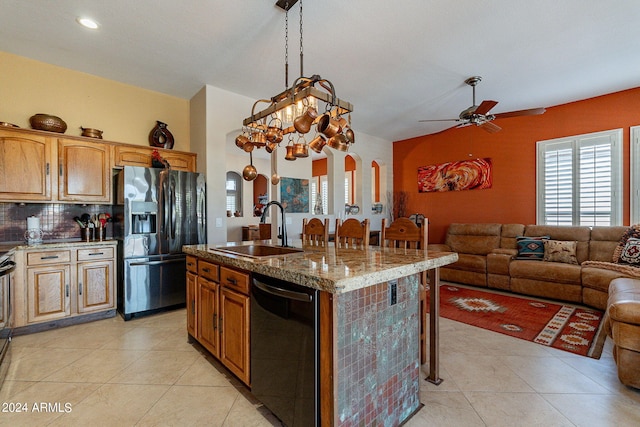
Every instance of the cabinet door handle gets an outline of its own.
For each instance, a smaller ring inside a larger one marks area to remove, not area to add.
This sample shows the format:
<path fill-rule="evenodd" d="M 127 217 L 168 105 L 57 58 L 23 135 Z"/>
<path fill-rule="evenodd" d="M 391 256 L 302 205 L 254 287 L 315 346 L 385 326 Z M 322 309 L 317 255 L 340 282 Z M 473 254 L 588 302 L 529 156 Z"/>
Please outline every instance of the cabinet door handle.
<path fill-rule="evenodd" d="M 66 284 L 65 287 L 66 293 L 66 297 L 69 297 L 69 284 Z"/>
<path fill-rule="evenodd" d="M 227 281 L 228 283 L 233 285 L 237 285 L 237 280 L 235 278 L 229 277 L 228 276 Z"/>
<path fill-rule="evenodd" d="M 79 288 L 79 295 L 82 295 L 82 284 L 81 282 L 78 284 Z"/>
<path fill-rule="evenodd" d="M 217 328 L 217 314 L 214 313 L 213 318 L 212 325 L 214 332 Z"/>
<path fill-rule="evenodd" d="M 104 253 L 102 252 L 97 252 L 95 253 L 91 253 L 87 255 L 92 256 L 104 255 Z"/>
<path fill-rule="evenodd" d="M 223 332 L 222 323 L 222 316 L 219 317 L 219 322 L 218 329 L 220 330 L 220 334 L 224 333 Z"/>
<path fill-rule="evenodd" d="M 61 163 L 59 166 L 59 175 L 62 176 L 63 176 L 63 166 Z"/>
<path fill-rule="evenodd" d="M 210 273 L 210 269 L 208 268 L 203 268 L 203 270 L 202 268 L 203 272 Z"/>
<path fill-rule="evenodd" d="M 48 163 L 46 163 L 46 175 L 49 175 L 50 173 L 50 164 Z"/>
<path fill-rule="evenodd" d="M 60 256 L 54 255 L 50 256 L 46 256 L 40 257 L 41 260 L 56 259 L 60 258 L 58 257 Z"/>

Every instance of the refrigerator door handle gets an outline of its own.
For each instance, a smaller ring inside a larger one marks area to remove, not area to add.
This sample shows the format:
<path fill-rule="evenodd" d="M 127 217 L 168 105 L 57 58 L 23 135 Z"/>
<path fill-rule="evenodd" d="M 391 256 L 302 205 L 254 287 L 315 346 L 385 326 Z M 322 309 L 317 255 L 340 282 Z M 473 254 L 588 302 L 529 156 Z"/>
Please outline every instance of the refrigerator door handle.
<path fill-rule="evenodd" d="M 168 260 L 156 261 L 136 262 L 132 262 L 131 261 L 130 266 L 149 266 L 160 265 L 169 264 L 180 263 L 184 262 L 184 258 L 179 258 L 181 259 Z"/>
<path fill-rule="evenodd" d="M 175 189 L 176 185 L 174 177 L 171 177 L 169 187 L 170 197 L 169 204 L 170 202 L 169 210 L 170 220 L 170 224 L 171 228 L 170 233 L 172 239 L 175 239 L 176 221 L 175 207 L 176 205 L 176 193 Z"/>

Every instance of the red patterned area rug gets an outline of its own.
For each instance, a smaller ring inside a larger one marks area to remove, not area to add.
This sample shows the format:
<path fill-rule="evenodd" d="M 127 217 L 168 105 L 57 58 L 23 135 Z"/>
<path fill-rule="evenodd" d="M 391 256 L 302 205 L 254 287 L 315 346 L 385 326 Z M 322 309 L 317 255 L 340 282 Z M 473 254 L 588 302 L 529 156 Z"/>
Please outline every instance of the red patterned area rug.
<path fill-rule="evenodd" d="M 602 326 L 603 313 L 597 310 L 566 304 L 560 304 L 518 296 L 513 296 L 460 286 L 456 284 L 440 283 L 440 316 L 446 318 L 562 350 L 580 355 L 600 359 L 606 335 Z"/>

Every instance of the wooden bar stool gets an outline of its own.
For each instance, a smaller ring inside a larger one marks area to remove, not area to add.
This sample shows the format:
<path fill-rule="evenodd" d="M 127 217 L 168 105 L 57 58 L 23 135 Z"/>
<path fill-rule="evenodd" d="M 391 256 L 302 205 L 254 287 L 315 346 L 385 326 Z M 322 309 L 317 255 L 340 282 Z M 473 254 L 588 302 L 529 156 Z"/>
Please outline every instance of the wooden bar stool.
<path fill-rule="evenodd" d="M 342 222 L 340 219 L 336 219 L 335 236 L 335 244 L 337 248 L 365 248 L 369 245 L 370 233 L 370 227 L 369 218 L 361 222 L 353 217 Z"/>
<path fill-rule="evenodd" d="M 317 218 L 313 218 L 308 220 L 304 217 L 303 222 L 302 239 L 303 245 L 322 246 L 327 246 L 329 241 L 329 218 L 325 219 L 324 222 Z"/>

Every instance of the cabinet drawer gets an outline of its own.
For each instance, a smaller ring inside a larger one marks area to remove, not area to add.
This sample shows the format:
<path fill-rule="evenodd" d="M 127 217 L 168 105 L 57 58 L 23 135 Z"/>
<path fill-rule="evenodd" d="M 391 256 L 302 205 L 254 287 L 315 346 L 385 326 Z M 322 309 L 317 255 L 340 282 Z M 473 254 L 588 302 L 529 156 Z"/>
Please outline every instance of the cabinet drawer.
<path fill-rule="evenodd" d="M 187 255 L 186 260 L 186 270 L 195 274 L 198 274 L 198 261 L 196 257 Z"/>
<path fill-rule="evenodd" d="M 78 261 L 82 261 L 102 259 L 114 259 L 114 247 L 96 247 L 92 248 L 79 249 L 77 254 L 78 258 Z"/>
<path fill-rule="evenodd" d="M 65 263 L 69 263 L 71 259 L 70 250 L 61 250 L 59 251 L 53 251 L 31 252 L 27 254 L 27 265 L 31 266 L 52 264 Z"/>
<path fill-rule="evenodd" d="M 218 282 L 219 280 L 219 269 L 218 265 L 203 261 L 200 260 L 198 263 L 198 275 L 207 279 L 211 281 Z"/>
<path fill-rule="evenodd" d="M 224 267 L 220 267 L 220 284 L 228 288 L 234 289 L 245 294 L 249 294 L 249 288 L 250 278 L 249 274 L 242 272 L 237 271 Z"/>

